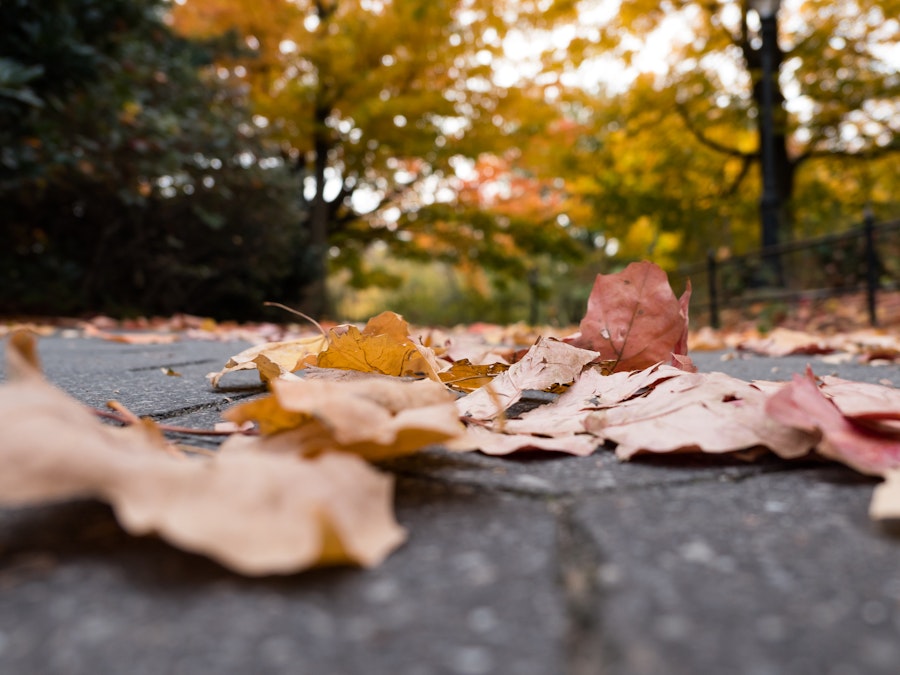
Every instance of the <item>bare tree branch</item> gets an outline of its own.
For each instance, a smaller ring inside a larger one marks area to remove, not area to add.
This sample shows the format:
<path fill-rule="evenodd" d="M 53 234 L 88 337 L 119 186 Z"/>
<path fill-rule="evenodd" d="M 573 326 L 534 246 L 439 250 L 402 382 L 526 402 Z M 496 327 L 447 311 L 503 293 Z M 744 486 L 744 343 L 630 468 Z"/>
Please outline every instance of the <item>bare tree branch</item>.
<path fill-rule="evenodd" d="M 747 153 L 720 143 L 706 136 L 693 122 L 688 111 L 684 105 L 676 102 L 675 108 L 684 123 L 686 128 L 697 141 L 715 151 L 727 155 L 740 158 L 755 158 L 758 153 Z"/>

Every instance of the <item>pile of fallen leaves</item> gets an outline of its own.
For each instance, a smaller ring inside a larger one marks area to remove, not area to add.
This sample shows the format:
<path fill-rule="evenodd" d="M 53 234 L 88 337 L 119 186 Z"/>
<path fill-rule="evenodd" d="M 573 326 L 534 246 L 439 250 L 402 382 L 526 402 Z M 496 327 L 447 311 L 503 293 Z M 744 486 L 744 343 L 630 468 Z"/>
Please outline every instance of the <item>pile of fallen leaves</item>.
<path fill-rule="evenodd" d="M 748 460 L 771 452 L 787 461 L 816 454 L 886 480 L 877 487 L 870 512 L 875 519 L 900 519 L 900 393 L 889 387 L 797 373 L 790 382 L 747 382 L 719 373 L 697 373 L 688 355 L 688 291 L 676 299 L 661 268 L 646 262 L 632 264 L 621 273 L 598 276 L 579 332 L 561 339 L 539 337 L 527 348 L 432 330 L 414 337 L 402 317 L 386 311 L 363 326 L 347 325 L 323 329 L 321 335 L 263 343 L 234 356 L 220 372 L 209 375 L 213 386 L 233 371 L 255 369 L 270 388 L 267 396 L 229 408 L 224 415 L 233 432 L 216 453 L 171 444 L 154 423 L 121 413 L 131 425 L 114 427 L 42 379 L 32 334 L 20 330 L 8 338 L 9 381 L 0 386 L 0 410 L 7 421 L 0 447 L 0 504 L 15 505 L 78 497 L 100 498 L 111 504 L 124 528 L 136 534 L 154 533 L 187 550 L 203 553 L 244 574 L 288 573 L 315 565 L 347 562 L 376 565 L 405 539 L 392 511 L 393 480 L 371 463 L 439 446 L 456 452 L 479 451 L 496 456 L 531 450 L 587 455 L 612 448 L 623 461 L 647 453 L 738 453 Z M 521 399 L 538 395 L 545 402 L 522 413 Z"/>

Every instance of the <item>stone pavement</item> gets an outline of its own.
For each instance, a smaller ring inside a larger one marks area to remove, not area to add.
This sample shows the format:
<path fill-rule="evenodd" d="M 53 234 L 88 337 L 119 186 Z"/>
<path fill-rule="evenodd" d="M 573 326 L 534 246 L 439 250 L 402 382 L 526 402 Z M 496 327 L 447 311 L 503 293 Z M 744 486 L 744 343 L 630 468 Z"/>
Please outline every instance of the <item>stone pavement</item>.
<path fill-rule="evenodd" d="M 181 552 L 154 538 L 133 538 L 121 532 L 107 506 L 89 502 L 0 510 L 0 675 L 148 674 L 453 675 L 859 675 L 900 673 L 900 537 L 871 523 L 866 513 L 874 482 L 836 465 L 815 462 L 750 464 L 720 459 L 662 458 L 621 464 L 605 450 L 589 458 L 539 456 L 511 459 L 434 451 L 389 464 L 397 478 L 397 517 L 410 533 L 409 541 L 377 569 L 336 568 L 265 579 L 244 579 L 201 557 Z M 48 378 L 87 404 L 100 407 L 113 397 L 137 413 L 180 424 L 209 427 L 228 404 L 260 392 L 255 373 L 230 374 L 223 390 L 212 391 L 203 377 L 246 345 L 196 342 L 139 346 L 80 339 L 45 338 L 38 343 Z M 702 370 L 721 370 L 746 379 L 784 379 L 810 362 L 817 373 L 900 385 L 899 367 L 834 366 L 809 357 L 722 359 L 718 353 L 693 355 Z M 162 374 L 170 366 L 183 377 Z"/>

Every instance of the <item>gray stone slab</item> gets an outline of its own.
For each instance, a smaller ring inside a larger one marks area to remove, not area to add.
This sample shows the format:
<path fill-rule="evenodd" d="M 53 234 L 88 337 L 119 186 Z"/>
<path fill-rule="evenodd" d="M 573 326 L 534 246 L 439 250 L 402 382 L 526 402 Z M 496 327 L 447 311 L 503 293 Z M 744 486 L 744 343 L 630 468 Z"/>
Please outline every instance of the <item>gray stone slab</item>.
<path fill-rule="evenodd" d="M 839 467 L 760 474 L 736 484 L 706 483 L 633 489 L 579 500 L 573 508 L 574 529 L 594 558 L 585 572 L 591 574 L 590 610 L 597 617 L 598 631 L 582 636 L 581 653 L 601 655 L 604 673 L 638 675 L 711 673 L 817 675 L 825 673 L 894 674 L 900 661 L 900 539 L 873 526 L 865 513 L 874 482 Z M 586 666 L 579 673 L 597 672 Z"/>
<path fill-rule="evenodd" d="M 888 384 L 892 386 L 900 386 L 900 364 L 885 364 L 871 365 L 858 362 L 836 363 L 829 362 L 828 357 L 816 355 L 799 355 L 780 357 L 766 357 L 733 350 L 711 352 L 692 352 L 691 357 L 701 372 L 722 372 L 746 380 L 762 380 L 785 381 L 790 380 L 793 373 L 804 373 L 808 364 L 817 376 L 830 375 L 856 381 Z"/>
<path fill-rule="evenodd" d="M 536 454 L 509 459 L 434 450 L 383 465 L 398 476 L 398 518 L 410 530 L 410 541 L 376 570 L 330 569 L 282 578 L 243 579 L 200 557 L 183 553 L 156 539 L 125 536 L 106 507 L 88 502 L 0 511 L 0 673 L 167 673 L 454 674 L 643 675 L 691 673 L 871 675 L 895 672 L 900 653 L 900 539 L 872 525 L 865 513 L 874 483 L 836 465 L 772 461 L 750 464 L 723 458 L 659 457 L 620 464 L 608 450 L 586 458 Z M 236 399 L 259 394 L 255 373 L 231 375 L 224 391 L 211 390 L 204 377 L 246 345 L 190 342 L 140 347 L 93 340 L 49 339 L 39 343 L 48 378 L 91 406 L 115 397 L 137 412 L 187 426 L 209 428 Z M 785 379 L 811 363 L 815 372 L 871 382 L 900 382 L 899 367 L 825 363 L 816 357 L 768 358 L 702 351 L 693 357 L 703 371 L 719 370 L 746 379 Z M 166 366 L 183 373 L 180 379 L 159 372 Z"/>
<path fill-rule="evenodd" d="M 506 457 L 491 457 L 478 453 L 451 453 L 438 448 L 418 454 L 383 463 L 385 467 L 396 473 L 430 478 L 434 481 L 468 485 L 526 495 L 553 497 L 562 497 L 640 487 L 665 483 L 673 484 L 716 481 L 732 481 L 783 467 L 781 460 L 767 459 L 753 463 L 722 457 L 688 456 L 644 458 L 626 463 L 620 462 L 610 450 L 601 449 L 591 457 L 576 457 L 558 453 L 523 453 Z"/>
<path fill-rule="evenodd" d="M 255 372 L 232 373 L 222 388 L 214 389 L 205 377 L 208 373 L 220 370 L 231 356 L 246 348 L 247 344 L 238 342 L 186 341 L 165 345 L 132 345 L 94 339 L 50 337 L 38 340 L 38 348 L 45 376 L 52 383 L 89 406 L 105 409 L 108 400 L 117 400 L 136 414 L 164 418 L 200 407 L 224 408 L 231 402 L 261 390 L 259 378 Z M 165 373 L 169 368 L 180 374 L 175 376 Z M 5 378 L 5 363 L 0 378 Z"/>
<path fill-rule="evenodd" d="M 152 538 L 131 539 L 121 532 L 107 508 L 89 502 L 0 512 L 0 673 L 58 673 L 68 675 L 107 673 L 262 673 L 402 675 L 505 673 L 527 675 L 563 673 L 566 620 L 564 601 L 558 593 L 555 517 L 548 503 L 405 481 L 398 486 L 398 519 L 409 529 L 410 541 L 376 570 L 341 568 L 259 580 L 240 578 L 201 558 L 182 553 Z"/>

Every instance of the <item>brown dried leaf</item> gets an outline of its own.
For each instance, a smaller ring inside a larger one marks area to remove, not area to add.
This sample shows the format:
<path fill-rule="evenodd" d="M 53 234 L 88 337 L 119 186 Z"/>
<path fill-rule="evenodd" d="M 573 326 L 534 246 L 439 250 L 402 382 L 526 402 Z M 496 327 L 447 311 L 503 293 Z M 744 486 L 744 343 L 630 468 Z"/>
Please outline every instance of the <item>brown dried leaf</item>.
<path fill-rule="evenodd" d="M 234 438 L 216 457 L 172 458 L 158 429 L 150 422 L 121 429 L 99 423 L 87 409 L 42 379 L 35 362 L 32 337 L 19 333 L 11 337 L 8 352 L 10 382 L 0 385 L 0 413 L 5 425 L 0 449 L 0 505 L 23 505 L 88 496 L 109 502 L 126 531 L 140 535 L 154 533 L 184 549 L 206 555 L 239 572 L 254 575 L 294 572 L 314 565 L 341 562 L 375 565 L 402 541 L 405 536 L 391 514 L 392 479 L 373 470 L 357 457 L 337 453 L 313 461 L 252 450 L 266 447 L 261 439 Z"/>
<path fill-rule="evenodd" d="M 90 324 L 84 326 L 83 332 L 85 337 L 99 338 L 108 341 L 137 345 L 171 344 L 182 339 L 179 335 L 172 333 L 164 333 L 142 332 L 138 333 L 130 332 L 122 332 L 116 333 L 107 331 L 97 328 Z"/>
<path fill-rule="evenodd" d="M 488 384 L 497 376 L 508 370 L 510 366 L 499 363 L 493 363 L 481 365 L 475 365 L 465 359 L 454 363 L 449 369 L 439 373 L 440 379 L 444 384 L 456 391 L 469 393 Z"/>
<path fill-rule="evenodd" d="M 275 381 L 271 383 L 272 395 L 231 408 L 222 416 L 239 424 L 249 420 L 257 421 L 263 434 L 290 433 L 289 440 L 295 452 L 308 455 L 335 449 L 358 454 L 370 460 L 377 460 L 414 453 L 429 445 L 449 441 L 461 435 L 464 431 L 454 404 L 455 398 L 443 385 L 429 380 L 406 381 L 398 379 L 374 378 L 348 382 L 323 380 Z"/>
<path fill-rule="evenodd" d="M 554 339 L 539 339 L 531 348 L 524 357 L 486 385 L 457 401 L 457 406 L 462 416 L 477 420 L 490 420 L 503 412 L 520 399 L 523 391 L 527 389 L 543 390 L 557 384 L 568 384 L 577 378 L 586 365 L 597 359 L 599 355 L 595 352 L 579 348 Z"/>
<path fill-rule="evenodd" d="M 738 349 L 768 356 L 782 356 L 804 354 L 828 354 L 835 351 L 825 338 L 809 333 L 782 328 L 776 328 L 763 337 L 746 339 L 737 345 Z"/>
<path fill-rule="evenodd" d="M 362 332 L 355 326 L 340 326 L 328 332 L 328 348 L 319 355 L 316 365 L 323 368 L 336 368 L 380 373 L 393 376 L 426 377 L 439 382 L 439 372 L 446 367 L 437 361 L 434 351 L 410 338 L 408 324 L 398 315 L 392 312 L 385 312 L 369 320 Z"/>
<path fill-rule="evenodd" d="M 687 356 L 689 286 L 680 299 L 676 298 L 670 286 L 665 272 L 655 264 L 644 261 L 629 264 L 623 272 L 597 276 L 588 301 L 587 312 L 580 325 L 580 333 L 566 340 L 574 345 L 599 352 L 601 359 L 613 362 L 613 371 L 640 370 L 661 362 L 672 362 L 673 354 Z M 689 359 L 672 364 L 679 367 L 683 361 L 685 369 L 691 369 Z"/>

